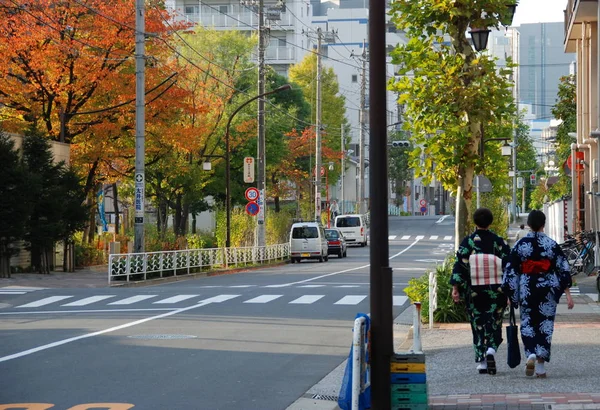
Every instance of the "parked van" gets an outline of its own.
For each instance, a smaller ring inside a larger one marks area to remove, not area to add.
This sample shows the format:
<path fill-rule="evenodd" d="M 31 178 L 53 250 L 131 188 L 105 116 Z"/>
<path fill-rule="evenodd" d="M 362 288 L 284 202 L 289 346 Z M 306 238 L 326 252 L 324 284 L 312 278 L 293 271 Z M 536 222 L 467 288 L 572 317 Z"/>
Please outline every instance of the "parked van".
<path fill-rule="evenodd" d="M 290 233 L 290 255 L 291 263 L 298 262 L 302 259 L 318 259 L 319 262 L 328 261 L 328 244 L 323 227 L 319 224 L 315 222 L 300 222 L 293 224 Z"/>
<path fill-rule="evenodd" d="M 359 244 L 363 247 L 367 245 L 367 226 L 363 215 L 355 214 L 351 214 L 347 215 L 340 215 L 335 218 L 335 227 L 339 229 L 343 234 L 348 245 L 355 244 Z"/>

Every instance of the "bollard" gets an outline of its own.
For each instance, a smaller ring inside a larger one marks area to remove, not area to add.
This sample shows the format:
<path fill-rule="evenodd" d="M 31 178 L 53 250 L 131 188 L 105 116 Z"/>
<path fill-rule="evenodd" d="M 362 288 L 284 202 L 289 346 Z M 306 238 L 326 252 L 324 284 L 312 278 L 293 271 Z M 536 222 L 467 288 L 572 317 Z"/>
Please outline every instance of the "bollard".
<path fill-rule="evenodd" d="M 414 302 L 415 309 L 415 313 L 413 319 L 413 351 L 418 352 L 422 352 L 421 335 L 420 336 L 421 324 L 421 302 Z"/>

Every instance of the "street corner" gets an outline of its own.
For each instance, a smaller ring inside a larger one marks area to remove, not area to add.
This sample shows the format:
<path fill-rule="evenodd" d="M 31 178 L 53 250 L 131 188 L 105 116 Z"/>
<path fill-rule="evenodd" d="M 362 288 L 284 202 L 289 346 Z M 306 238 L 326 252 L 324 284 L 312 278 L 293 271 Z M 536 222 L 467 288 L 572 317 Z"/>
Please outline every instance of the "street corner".
<path fill-rule="evenodd" d="M 326 400 L 315 398 L 300 398 L 285 410 L 340 410 L 339 406 L 337 405 L 337 401 L 330 400 L 324 399 Z"/>

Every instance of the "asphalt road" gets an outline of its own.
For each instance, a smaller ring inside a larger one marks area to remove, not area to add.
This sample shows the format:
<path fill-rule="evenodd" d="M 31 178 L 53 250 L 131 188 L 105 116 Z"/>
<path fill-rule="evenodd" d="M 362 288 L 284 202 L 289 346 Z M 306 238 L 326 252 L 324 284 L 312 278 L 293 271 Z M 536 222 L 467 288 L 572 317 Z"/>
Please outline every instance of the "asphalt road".
<path fill-rule="evenodd" d="M 0 404 L 17 403 L 50 403 L 56 407 L 39 407 L 77 410 L 101 407 L 90 403 L 118 403 L 103 408 L 124 409 L 161 409 L 281 410 L 287 407 L 346 358 L 351 344 L 353 319 L 358 312 L 369 313 L 369 248 L 351 247 L 343 260 L 332 257 L 325 263 L 306 261 L 301 263 L 228 275 L 201 278 L 140 288 L 64 289 L 33 290 L 20 295 L 0 295 L 0 335 Z M 391 217 L 389 224 L 390 265 L 394 268 L 394 317 L 409 306 L 403 290 L 410 278 L 421 275 L 453 248 L 453 218 L 427 217 Z"/>

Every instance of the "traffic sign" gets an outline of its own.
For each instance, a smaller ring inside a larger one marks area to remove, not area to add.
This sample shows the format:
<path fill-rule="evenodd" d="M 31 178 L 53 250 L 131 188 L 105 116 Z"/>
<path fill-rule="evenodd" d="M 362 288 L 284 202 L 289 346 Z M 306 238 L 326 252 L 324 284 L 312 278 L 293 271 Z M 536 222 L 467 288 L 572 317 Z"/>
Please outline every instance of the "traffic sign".
<path fill-rule="evenodd" d="M 423 213 L 427 212 L 427 207 L 423 206 L 420 208 L 420 212 Z"/>
<path fill-rule="evenodd" d="M 421 199 L 419 202 L 419 203 L 422 207 L 426 206 L 426 201 L 425 199 Z"/>
<path fill-rule="evenodd" d="M 142 173 L 136 173 L 135 176 L 135 181 L 139 183 L 143 182 L 144 180 L 144 174 Z"/>
<path fill-rule="evenodd" d="M 244 160 L 244 167 L 243 165 L 244 173 L 244 182 L 249 183 L 253 183 L 255 180 L 255 173 L 254 158 L 252 157 L 245 157 Z"/>
<path fill-rule="evenodd" d="M 249 202 L 246 206 L 246 211 L 249 215 L 254 216 L 258 214 L 260 210 L 260 206 L 257 203 L 253 202 Z"/>
<path fill-rule="evenodd" d="M 249 187 L 251 188 L 246 189 L 245 193 L 245 197 L 248 201 L 255 202 L 259 197 L 259 193 L 258 189 L 254 187 Z"/>

